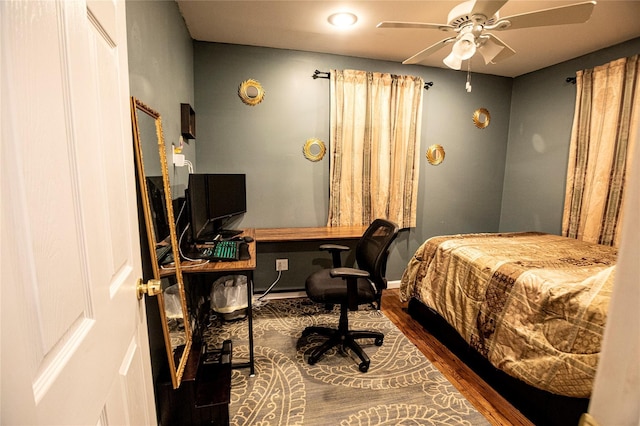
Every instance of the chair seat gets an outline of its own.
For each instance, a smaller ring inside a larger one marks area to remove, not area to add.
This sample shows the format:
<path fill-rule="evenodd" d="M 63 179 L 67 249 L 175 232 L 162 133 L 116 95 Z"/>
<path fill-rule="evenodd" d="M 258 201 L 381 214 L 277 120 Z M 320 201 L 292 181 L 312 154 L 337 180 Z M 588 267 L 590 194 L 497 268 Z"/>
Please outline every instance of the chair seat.
<path fill-rule="evenodd" d="M 344 303 L 347 299 L 347 288 L 343 279 L 330 277 L 330 269 L 324 269 L 314 273 L 308 277 L 305 283 L 306 293 L 311 300 L 317 303 L 339 304 Z M 375 289 L 371 282 L 365 278 L 358 278 L 357 282 L 358 290 L 358 301 L 362 304 L 370 303 L 376 301 L 377 297 Z"/>

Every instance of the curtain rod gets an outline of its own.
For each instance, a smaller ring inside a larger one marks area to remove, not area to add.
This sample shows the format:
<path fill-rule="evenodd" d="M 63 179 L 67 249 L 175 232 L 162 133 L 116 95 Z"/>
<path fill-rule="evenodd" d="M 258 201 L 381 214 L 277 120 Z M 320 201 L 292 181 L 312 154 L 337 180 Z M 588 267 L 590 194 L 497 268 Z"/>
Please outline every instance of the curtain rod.
<path fill-rule="evenodd" d="M 326 79 L 330 79 L 330 72 L 322 72 L 318 70 L 315 70 L 313 75 L 312 76 L 313 79 L 321 78 Z M 567 77 L 565 81 L 568 83 L 575 84 L 576 84 L 577 77 Z M 425 90 L 427 90 L 431 87 L 433 86 L 433 82 L 425 82 L 424 86 Z"/>
<path fill-rule="evenodd" d="M 315 70 L 313 75 L 312 76 L 313 79 L 321 78 L 324 79 L 330 79 L 330 72 L 322 72 L 318 70 Z M 425 90 L 429 90 L 429 88 L 433 86 L 434 83 L 431 81 L 429 82 L 425 82 L 424 87 Z"/>

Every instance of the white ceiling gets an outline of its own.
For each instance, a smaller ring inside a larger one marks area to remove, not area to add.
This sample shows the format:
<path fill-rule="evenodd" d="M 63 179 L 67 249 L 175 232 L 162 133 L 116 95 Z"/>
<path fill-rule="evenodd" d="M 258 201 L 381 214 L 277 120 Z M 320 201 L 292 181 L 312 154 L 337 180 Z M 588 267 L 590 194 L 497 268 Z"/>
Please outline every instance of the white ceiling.
<path fill-rule="evenodd" d="M 191 36 L 194 40 L 327 53 L 400 62 L 451 34 L 435 30 L 415 29 L 376 29 L 377 22 L 385 20 L 440 23 L 446 23 L 448 12 L 461 1 L 318 1 L 314 0 L 280 1 L 262 0 L 258 1 L 176 0 Z M 497 64 L 485 65 L 479 54 L 472 58 L 471 67 L 473 72 L 513 77 L 544 68 L 640 36 L 640 1 L 599 0 L 588 23 L 493 32 L 516 51 L 515 55 Z M 579 2 L 559 0 L 547 1 L 511 0 L 499 10 L 502 17 Z M 346 30 L 338 30 L 327 23 L 327 16 L 338 11 L 353 11 L 359 18 L 355 26 Z M 442 61 L 451 49 L 445 47 L 428 58 L 421 65 L 446 68 Z"/>

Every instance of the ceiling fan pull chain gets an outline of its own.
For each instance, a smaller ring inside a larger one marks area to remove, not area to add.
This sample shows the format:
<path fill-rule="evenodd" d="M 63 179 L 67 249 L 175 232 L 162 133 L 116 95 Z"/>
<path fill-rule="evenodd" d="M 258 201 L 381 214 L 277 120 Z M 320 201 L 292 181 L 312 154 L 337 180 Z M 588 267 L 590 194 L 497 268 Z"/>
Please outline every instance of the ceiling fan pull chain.
<path fill-rule="evenodd" d="M 469 59 L 467 63 L 467 76 L 466 85 L 465 87 L 467 92 L 470 93 L 472 89 L 471 83 L 470 66 L 471 60 Z"/>

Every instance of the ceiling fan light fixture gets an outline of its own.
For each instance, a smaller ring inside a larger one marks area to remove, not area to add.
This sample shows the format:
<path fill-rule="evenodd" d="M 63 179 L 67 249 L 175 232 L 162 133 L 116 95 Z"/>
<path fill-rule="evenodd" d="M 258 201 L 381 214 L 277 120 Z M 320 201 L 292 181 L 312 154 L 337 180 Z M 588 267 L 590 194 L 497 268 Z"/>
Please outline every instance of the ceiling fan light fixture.
<path fill-rule="evenodd" d="M 450 68 L 455 70 L 459 70 L 461 69 L 462 59 L 460 58 L 452 51 L 442 62 Z"/>
<path fill-rule="evenodd" d="M 476 50 L 475 37 L 472 33 L 466 33 L 460 37 L 458 41 L 456 41 L 452 49 L 452 53 L 454 54 L 462 60 L 466 60 L 471 58 L 475 54 Z"/>

